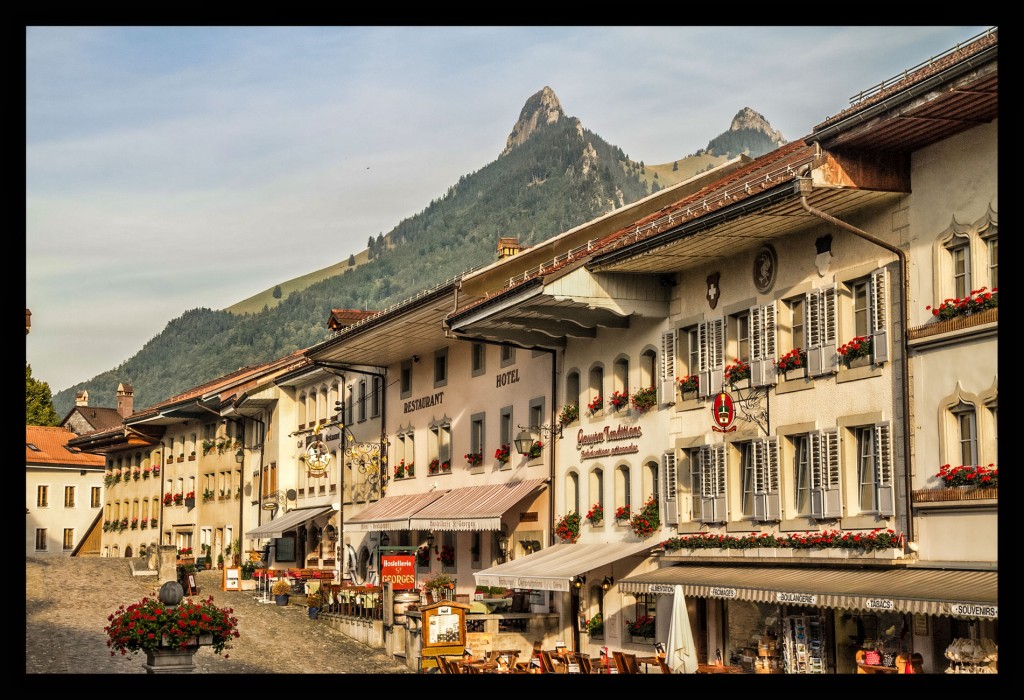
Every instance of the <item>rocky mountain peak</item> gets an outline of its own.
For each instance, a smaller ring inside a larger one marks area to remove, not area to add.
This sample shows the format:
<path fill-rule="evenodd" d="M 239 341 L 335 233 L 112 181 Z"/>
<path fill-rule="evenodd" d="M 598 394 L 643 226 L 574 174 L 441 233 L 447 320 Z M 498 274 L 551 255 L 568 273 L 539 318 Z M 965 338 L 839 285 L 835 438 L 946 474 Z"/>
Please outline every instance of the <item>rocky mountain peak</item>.
<path fill-rule="evenodd" d="M 747 129 L 761 132 L 769 137 L 776 147 L 786 144 L 786 141 L 778 130 L 774 130 L 763 116 L 755 111 L 748 107 L 743 107 L 734 117 L 730 126 L 730 131 L 736 131 Z"/>
<path fill-rule="evenodd" d="M 565 116 L 557 96 L 550 87 L 546 86 L 543 89 L 528 98 L 507 140 L 506 146 L 501 155 L 505 155 L 514 147 L 527 141 L 539 126 L 554 124 Z"/>

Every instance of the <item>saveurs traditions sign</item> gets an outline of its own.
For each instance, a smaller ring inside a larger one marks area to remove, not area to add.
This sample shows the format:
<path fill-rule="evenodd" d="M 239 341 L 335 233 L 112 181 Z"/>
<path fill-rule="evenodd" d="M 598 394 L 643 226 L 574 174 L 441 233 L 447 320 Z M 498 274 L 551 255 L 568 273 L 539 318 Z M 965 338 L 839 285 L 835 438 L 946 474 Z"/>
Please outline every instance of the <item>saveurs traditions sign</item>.
<path fill-rule="evenodd" d="M 415 555 L 381 555 L 381 582 L 391 582 L 393 590 L 410 590 L 415 588 Z"/>

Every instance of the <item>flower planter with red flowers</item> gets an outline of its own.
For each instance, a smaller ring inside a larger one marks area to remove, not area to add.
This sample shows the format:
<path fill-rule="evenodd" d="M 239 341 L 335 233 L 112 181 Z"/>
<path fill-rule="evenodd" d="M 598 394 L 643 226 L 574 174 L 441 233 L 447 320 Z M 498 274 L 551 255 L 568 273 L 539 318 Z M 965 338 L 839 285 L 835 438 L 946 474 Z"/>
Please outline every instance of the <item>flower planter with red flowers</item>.
<path fill-rule="evenodd" d="M 599 525 L 603 522 L 604 512 L 603 507 L 601 503 L 595 503 L 587 513 L 585 518 L 591 525 L 595 526 Z"/>
<path fill-rule="evenodd" d="M 695 374 L 685 376 L 676 378 L 681 395 L 685 398 L 686 395 L 690 393 L 697 393 L 699 389 L 699 377 Z"/>
<path fill-rule="evenodd" d="M 795 370 L 804 370 L 807 366 L 807 353 L 801 348 L 794 348 L 780 357 L 776 363 L 777 373 L 782 374 Z"/>
<path fill-rule="evenodd" d="M 629 506 L 621 506 L 616 509 L 614 516 L 615 524 L 621 524 L 630 520 L 631 515 Z"/>
<path fill-rule="evenodd" d="M 591 400 L 587 405 L 587 409 L 592 415 L 603 409 L 603 398 L 600 394 Z"/>
<path fill-rule="evenodd" d="M 637 390 L 632 396 L 630 401 L 634 409 L 640 413 L 645 413 L 656 405 L 657 401 L 657 392 L 654 386 Z"/>
<path fill-rule="evenodd" d="M 617 411 L 626 406 L 630 401 L 628 392 L 626 393 L 618 391 L 614 391 L 609 401 L 610 405 Z"/>
<path fill-rule="evenodd" d="M 963 298 L 952 298 L 944 300 L 938 307 L 934 308 L 927 306 L 925 310 L 931 310 L 934 317 L 940 320 L 947 320 L 952 318 L 971 315 L 992 308 L 998 308 L 998 288 L 993 288 L 990 293 L 985 286 L 977 290 L 972 290 L 968 296 Z"/>
<path fill-rule="evenodd" d="M 556 524 L 555 533 L 563 542 L 574 543 L 577 541 L 580 535 L 580 530 L 581 516 L 574 511 L 560 517 Z"/>
<path fill-rule="evenodd" d="M 732 385 L 744 380 L 749 380 L 751 372 L 749 364 L 736 358 L 734 364 L 726 366 L 724 370 L 724 380 L 726 384 Z"/>
<path fill-rule="evenodd" d="M 871 336 L 855 336 L 853 339 L 838 348 L 837 352 L 840 356 L 844 364 L 848 367 L 869 363 L 873 348 L 873 341 Z"/>
<path fill-rule="evenodd" d="M 503 444 L 498 448 L 497 448 L 494 454 L 495 459 L 501 464 L 505 464 L 509 461 L 510 457 L 510 448 L 508 444 Z"/>
<path fill-rule="evenodd" d="M 467 461 L 470 467 L 474 467 L 478 466 L 482 464 L 483 458 L 482 452 L 471 452 L 464 455 L 464 457 Z"/>

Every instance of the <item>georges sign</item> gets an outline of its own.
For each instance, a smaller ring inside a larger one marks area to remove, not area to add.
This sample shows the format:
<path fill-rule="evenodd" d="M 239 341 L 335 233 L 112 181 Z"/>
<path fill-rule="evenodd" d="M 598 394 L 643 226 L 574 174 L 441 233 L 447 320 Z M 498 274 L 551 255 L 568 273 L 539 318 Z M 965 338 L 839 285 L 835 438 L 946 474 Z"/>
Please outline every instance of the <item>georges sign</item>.
<path fill-rule="evenodd" d="M 642 437 L 642 429 L 638 426 L 625 426 L 620 424 L 616 429 L 606 425 L 602 431 L 587 433 L 580 429 L 577 435 L 577 448 L 580 452 L 579 459 L 591 459 L 615 455 L 638 453 L 640 448 L 634 443 L 605 446 L 601 446 L 609 442 L 622 442 Z"/>

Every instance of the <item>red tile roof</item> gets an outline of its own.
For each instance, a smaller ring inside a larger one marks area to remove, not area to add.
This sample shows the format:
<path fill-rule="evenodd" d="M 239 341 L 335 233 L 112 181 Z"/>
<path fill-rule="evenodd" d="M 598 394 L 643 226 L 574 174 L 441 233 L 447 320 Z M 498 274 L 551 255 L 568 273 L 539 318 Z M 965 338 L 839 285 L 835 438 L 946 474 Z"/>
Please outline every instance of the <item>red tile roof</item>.
<path fill-rule="evenodd" d="M 84 468 L 104 469 L 105 464 L 104 457 L 97 455 L 84 453 L 67 447 L 68 441 L 78 436 L 67 428 L 60 427 L 32 426 L 26 425 L 26 464 L 37 465 L 41 464 L 60 465 L 68 465 Z"/>

